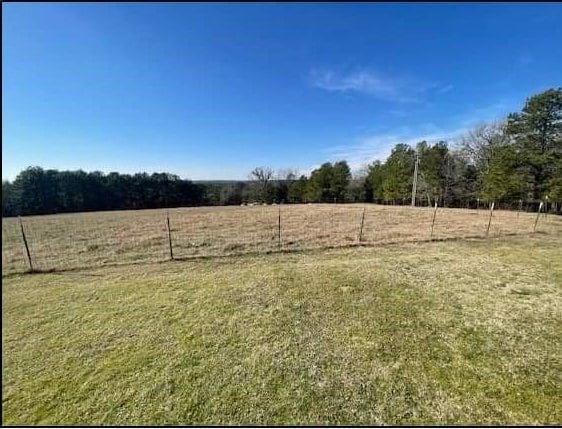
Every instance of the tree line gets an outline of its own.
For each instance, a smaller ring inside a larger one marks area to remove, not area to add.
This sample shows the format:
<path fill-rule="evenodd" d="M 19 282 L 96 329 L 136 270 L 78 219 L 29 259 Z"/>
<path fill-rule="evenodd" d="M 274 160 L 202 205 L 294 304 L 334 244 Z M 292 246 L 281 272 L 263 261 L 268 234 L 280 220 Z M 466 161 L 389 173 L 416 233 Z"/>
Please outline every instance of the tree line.
<path fill-rule="evenodd" d="M 466 207 L 478 201 L 519 204 L 544 200 L 562 203 L 562 88 L 555 88 L 535 95 L 527 99 L 521 111 L 509 114 L 505 120 L 481 125 L 466 133 L 452 146 L 447 141 L 431 142 L 421 141 L 417 145 L 397 144 L 385 162 L 375 161 L 353 175 L 346 161 L 326 162 L 305 176 L 292 169 L 277 171 L 267 167 L 255 167 L 246 181 L 196 183 L 168 173 L 141 173 L 132 175 L 115 173 L 45 170 L 39 167 L 28 167 L 11 182 L 2 181 L 2 216 L 43 214 L 103 210 L 160 208 L 207 205 L 238 205 L 246 203 L 371 202 L 399 204 L 410 204 L 414 179 L 416 182 L 416 204 L 431 205 L 435 203 L 449 207 Z"/>
<path fill-rule="evenodd" d="M 175 175 L 164 173 L 155 173 L 151 175 L 144 173 L 131 175 L 112 172 L 106 175 L 100 172 L 43 170 L 39 167 L 29 167 L 20 173 L 13 182 L 2 181 L 2 202 L 3 216 L 62 213 L 71 212 L 128 209 L 143 209 L 200 205 L 204 199 L 204 188 L 189 181 L 181 179 Z"/>

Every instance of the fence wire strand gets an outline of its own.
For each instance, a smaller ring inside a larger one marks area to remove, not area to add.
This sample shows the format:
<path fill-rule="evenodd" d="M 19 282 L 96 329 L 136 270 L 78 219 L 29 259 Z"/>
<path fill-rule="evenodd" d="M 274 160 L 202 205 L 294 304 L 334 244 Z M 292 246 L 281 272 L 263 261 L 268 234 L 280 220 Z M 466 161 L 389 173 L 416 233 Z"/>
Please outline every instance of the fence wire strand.
<path fill-rule="evenodd" d="M 437 208 L 432 232 L 434 208 L 367 204 L 306 204 L 302 205 L 182 208 L 161 210 L 123 211 L 22 217 L 34 269 L 39 271 L 71 269 L 118 264 L 162 261 L 170 258 L 166 216 L 169 216 L 174 258 L 180 259 L 204 256 L 216 256 L 271 252 L 280 250 L 300 250 L 357 245 L 376 245 L 389 243 L 485 237 L 490 215 L 490 209 Z M 29 267 L 17 218 L 2 218 L 2 274 L 7 274 L 27 271 Z M 520 211 L 494 210 L 488 237 L 532 233 L 537 213 Z M 538 221 L 537 231 L 549 233 L 555 229 L 562 230 L 562 216 L 541 216 Z M 364 213 L 361 242 L 359 238 L 363 209 Z"/>

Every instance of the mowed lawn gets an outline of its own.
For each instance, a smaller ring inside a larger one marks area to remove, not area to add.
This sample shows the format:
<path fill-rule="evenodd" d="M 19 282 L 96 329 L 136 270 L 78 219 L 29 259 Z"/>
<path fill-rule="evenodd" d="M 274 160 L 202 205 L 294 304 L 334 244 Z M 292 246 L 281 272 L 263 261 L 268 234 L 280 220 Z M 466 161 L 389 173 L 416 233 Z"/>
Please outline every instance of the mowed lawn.
<path fill-rule="evenodd" d="M 56 273 L 3 277 L 3 424 L 300 424 L 354 424 L 461 423 L 562 424 L 562 235 L 536 235 L 482 240 L 425 243 L 147 264 Z"/>

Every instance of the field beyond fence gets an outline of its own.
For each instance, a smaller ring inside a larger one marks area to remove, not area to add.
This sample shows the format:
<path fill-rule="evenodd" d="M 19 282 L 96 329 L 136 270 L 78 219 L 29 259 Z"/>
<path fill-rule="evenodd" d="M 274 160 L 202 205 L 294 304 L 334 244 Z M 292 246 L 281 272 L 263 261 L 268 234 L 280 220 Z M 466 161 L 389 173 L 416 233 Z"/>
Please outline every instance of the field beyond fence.
<path fill-rule="evenodd" d="M 27 271 L 31 268 L 36 271 L 63 270 L 138 262 L 149 262 L 196 257 L 349 246 L 464 238 L 489 237 L 537 232 L 549 233 L 562 229 L 561 216 L 512 211 L 481 209 L 456 209 L 421 207 L 385 206 L 370 204 L 302 204 L 298 205 L 227 207 L 208 207 L 83 213 L 25 217 L 19 218 L 4 218 L 2 222 L 2 275 Z M 29 259 L 23 239 L 22 226 L 29 249 Z"/>

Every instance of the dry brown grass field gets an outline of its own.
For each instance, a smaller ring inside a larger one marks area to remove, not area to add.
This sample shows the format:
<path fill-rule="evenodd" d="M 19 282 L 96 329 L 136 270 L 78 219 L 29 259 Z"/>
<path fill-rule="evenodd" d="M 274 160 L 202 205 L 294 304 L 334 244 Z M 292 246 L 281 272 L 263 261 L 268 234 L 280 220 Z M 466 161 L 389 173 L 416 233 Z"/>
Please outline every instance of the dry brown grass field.
<path fill-rule="evenodd" d="M 433 208 L 366 204 L 306 204 L 300 205 L 225 207 L 208 207 L 83 213 L 24 217 L 22 221 L 29 245 L 34 270 L 63 270 L 97 266 L 161 261 L 170 259 L 166 217 L 169 213 L 174 259 L 197 257 L 269 252 L 283 250 L 299 250 L 357 245 L 379 245 L 392 243 L 485 237 L 490 217 L 489 209 L 476 210 L 439 208 L 436 214 L 434 229 L 432 233 Z M 2 220 L 2 275 L 25 271 L 29 268 L 17 218 L 7 218 Z M 536 213 L 495 210 L 493 214 L 488 237 L 532 233 L 537 219 Z M 536 231 L 550 233 L 562 230 L 562 217 L 541 215 L 537 223 Z M 359 240 L 363 210 L 365 214 L 360 242 Z M 279 213 L 282 219 L 279 237 Z"/>

